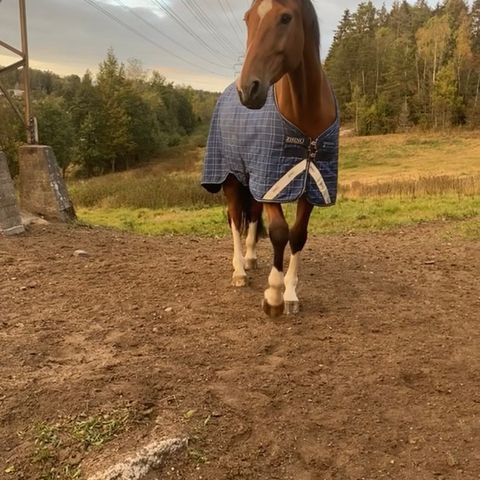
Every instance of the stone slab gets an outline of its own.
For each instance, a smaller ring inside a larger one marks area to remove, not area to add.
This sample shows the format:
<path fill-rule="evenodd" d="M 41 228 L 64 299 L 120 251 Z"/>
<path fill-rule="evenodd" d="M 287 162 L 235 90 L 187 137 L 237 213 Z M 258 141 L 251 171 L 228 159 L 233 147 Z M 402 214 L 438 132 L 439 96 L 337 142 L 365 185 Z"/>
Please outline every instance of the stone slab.
<path fill-rule="evenodd" d="M 182 450 L 186 449 L 188 445 L 188 438 L 174 438 L 153 442 L 137 451 L 134 455 L 109 468 L 105 471 L 89 477 L 88 480 L 144 480 L 152 470 L 160 467 L 165 461 L 168 458 Z"/>

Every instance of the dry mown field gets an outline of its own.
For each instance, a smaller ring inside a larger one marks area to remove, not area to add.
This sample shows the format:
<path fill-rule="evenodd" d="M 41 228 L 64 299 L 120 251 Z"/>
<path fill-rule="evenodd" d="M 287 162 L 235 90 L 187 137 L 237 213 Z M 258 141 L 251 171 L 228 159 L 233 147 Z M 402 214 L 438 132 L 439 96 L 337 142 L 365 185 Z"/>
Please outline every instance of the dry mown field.
<path fill-rule="evenodd" d="M 85 478 L 155 438 L 189 436 L 189 447 L 148 479 L 293 479 L 297 480 L 358 479 L 480 479 L 480 292 L 479 277 L 480 251 L 478 241 L 457 235 L 461 223 L 441 222 L 382 233 L 313 237 L 308 245 L 302 276 L 303 310 L 300 315 L 271 321 L 258 308 L 268 271 L 270 250 L 267 241 L 262 242 L 260 270 L 253 273 L 250 287 L 239 291 L 230 288 L 230 240 L 193 237 L 144 237 L 110 230 L 59 226 L 33 226 L 25 236 L 0 240 L 0 380 L 0 476 L 1 480 Z M 90 253 L 86 258 L 72 256 L 78 247 Z"/>

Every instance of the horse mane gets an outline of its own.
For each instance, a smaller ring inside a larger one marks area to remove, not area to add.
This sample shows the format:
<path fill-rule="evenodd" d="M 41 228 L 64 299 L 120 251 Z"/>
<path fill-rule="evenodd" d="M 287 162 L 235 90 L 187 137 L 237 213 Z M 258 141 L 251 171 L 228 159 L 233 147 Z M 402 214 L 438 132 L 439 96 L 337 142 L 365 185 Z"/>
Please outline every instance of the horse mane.
<path fill-rule="evenodd" d="M 302 5 L 304 12 L 304 17 L 307 22 L 309 21 L 312 23 L 309 25 L 312 29 L 312 32 L 314 37 L 315 45 L 317 49 L 317 54 L 320 59 L 320 29 L 317 14 L 314 6 L 311 0 L 302 0 Z"/>

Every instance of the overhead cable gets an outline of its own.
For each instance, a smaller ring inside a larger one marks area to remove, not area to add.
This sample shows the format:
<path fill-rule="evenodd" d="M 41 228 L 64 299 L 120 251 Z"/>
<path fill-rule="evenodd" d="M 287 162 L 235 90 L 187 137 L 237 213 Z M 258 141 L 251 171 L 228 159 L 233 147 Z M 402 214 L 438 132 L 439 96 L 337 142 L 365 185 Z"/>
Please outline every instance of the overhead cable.
<path fill-rule="evenodd" d="M 94 0 L 84 0 L 84 2 L 91 6 L 101 13 L 109 18 L 115 22 L 144 40 L 157 48 L 161 50 L 165 53 L 182 61 L 183 62 L 188 64 L 192 67 L 198 68 L 215 75 L 224 75 L 220 73 L 209 69 L 201 65 L 187 60 L 162 46 L 147 36 L 137 30 L 101 6 Z"/>
<path fill-rule="evenodd" d="M 230 5 L 228 2 L 228 0 L 224 0 L 227 7 L 225 8 L 223 0 L 219 0 L 219 3 L 225 15 L 230 26 L 237 37 L 241 45 L 242 44 L 243 46 L 242 34 L 240 29 L 240 35 L 238 29 L 238 28 L 235 22 L 235 18 L 236 18 Z M 228 13 L 227 14 L 227 9 L 229 10 L 230 14 L 233 19 L 233 23 L 232 21 Z"/>
<path fill-rule="evenodd" d="M 196 52 L 191 49 L 187 46 L 183 45 L 174 38 L 160 30 L 156 25 L 149 21 L 139 14 L 133 8 L 126 5 L 123 0 L 114 0 L 116 4 L 121 6 L 125 9 L 131 14 L 154 30 L 161 36 L 167 39 L 174 44 L 179 47 L 185 50 L 199 59 L 214 66 L 226 69 L 230 69 L 225 64 L 215 62 L 208 59 L 200 55 Z"/>
<path fill-rule="evenodd" d="M 158 7 L 168 16 L 173 20 L 187 33 L 193 38 L 204 46 L 208 51 L 214 55 L 220 55 L 226 58 L 230 59 L 229 55 L 213 47 L 206 42 L 188 26 L 188 24 L 174 12 L 172 8 L 163 0 L 150 0 Z"/>
<path fill-rule="evenodd" d="M 198 3 L 194 0 L 181 0 L 182 2 L 201 26 L 210 34 L 214 37 L 216 41 L 231 49 L 234 55 L 239 51 L 238 45 L 236 45 L 226 36 L 221 32 L 215 24 L 209 17 Z"/>

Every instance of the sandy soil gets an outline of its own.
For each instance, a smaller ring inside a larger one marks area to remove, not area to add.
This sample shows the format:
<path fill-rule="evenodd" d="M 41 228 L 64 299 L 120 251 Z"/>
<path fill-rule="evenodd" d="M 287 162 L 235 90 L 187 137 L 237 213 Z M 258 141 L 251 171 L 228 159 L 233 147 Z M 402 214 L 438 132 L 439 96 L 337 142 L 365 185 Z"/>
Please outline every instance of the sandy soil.
<path fill-rule="evenodd" d="M 31 462 L 32 426 L 82 412 L 92 414 L 128 405 L 140 419 L 105 447 L 77 453 L 84 477 L 156 438 L 189 435 L 190 448 L 148 479 L 290 479 L 301 480 L 354 479 L 479 479 L 480 473 L 480 247 L 478 242 L 445 235 L 446 224 L 433 224 L 386 233 L 312 238 L 307 245 L 301 280 L 302 311 L 298 316 L 269 320 L 259 307 L 269 268 L 270 249 L 267 240 L 262 241 L 260 270 L 253 272 L 250 286 L 242 290 L 230 287 L 230 240 L 186 237 L 143 237 L 108 230 L 53 225 L 32 227 L 24 236 L 0 239 L 0 479 L 40 479 L 41 464 Z M 87 250 L 89 257 L 74 257 L 75 249 Z"/>

